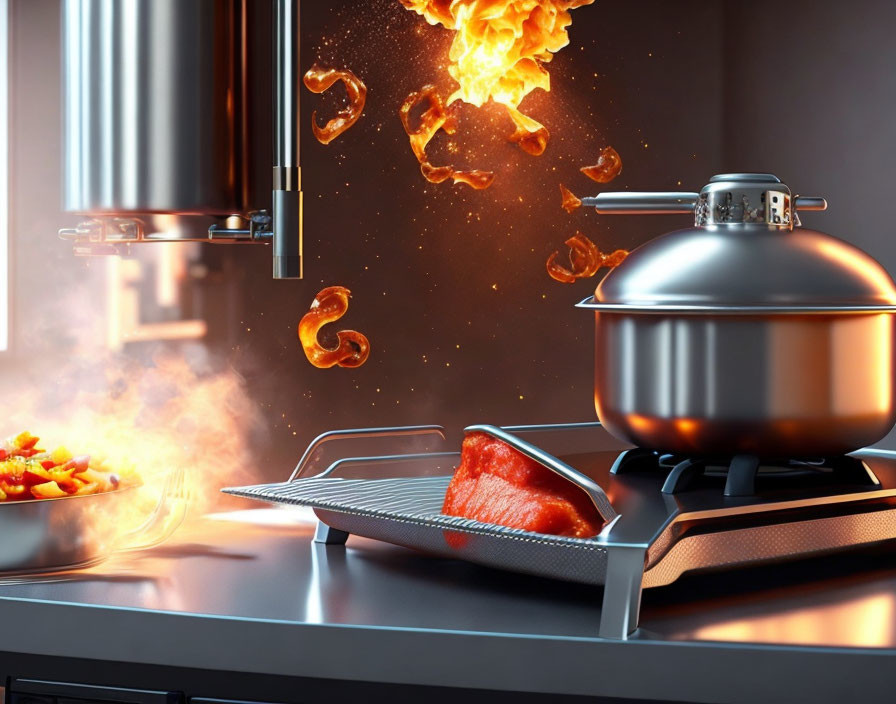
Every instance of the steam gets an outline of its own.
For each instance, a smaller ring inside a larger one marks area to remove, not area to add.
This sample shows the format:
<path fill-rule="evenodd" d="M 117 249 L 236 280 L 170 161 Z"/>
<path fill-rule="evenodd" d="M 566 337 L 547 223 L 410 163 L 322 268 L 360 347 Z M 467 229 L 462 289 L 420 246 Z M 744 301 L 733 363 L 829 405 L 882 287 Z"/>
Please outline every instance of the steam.
<path fill-rule="evenodd" d="M 243 378 L 233 370 L 216 363 L 201 344 L 190 344 L 175 350 L 160 347 L 143 361 L 121 354 L 94 351 L 74 353 L 60 369 L 44 363 L 38 369 L 30 368 L 28 378 L 4 374 L 0 383 L 0 417 L 7 435 L 26 429 L 41 437 L 40 447 L 49 448 L 62 444 L 75 453 L 102 456 L 112 468 L 133 465 L 151 494 L 176 467 L 184 470 L 190 513 L 197 514 L 210 510 L 224 500 L 219 488 L 227 485 L 253 482 L 254 468 L 251 444 L 263 431 L 260 411 L 247 393 Z"/>

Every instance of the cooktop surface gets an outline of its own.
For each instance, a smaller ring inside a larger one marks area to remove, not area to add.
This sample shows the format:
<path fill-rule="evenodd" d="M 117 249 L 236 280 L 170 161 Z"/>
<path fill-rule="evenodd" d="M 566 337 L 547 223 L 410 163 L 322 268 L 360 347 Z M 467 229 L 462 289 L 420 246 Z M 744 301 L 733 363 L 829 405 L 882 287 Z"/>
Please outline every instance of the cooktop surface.
<path fill-rule="evenodd" d="M 670 586 L 644 591 L 641 628 L 628 643 L 597 639 L 601 602 L 599 588 L 498 571 L 455 560 L 433 558 L 411 550 L 352 536 L 345 547 L 312 543 L 316 521 L 309 509 L 265 508 L 210 515 L 182 527 L 168 544 L 143 553 L 120 555 L 98 566 L 55 581 L 0 584 L 0 651 L 117 660 L 122 659 L 252 671 L 297 673 L 311 667 L 318 676 L 349 676 L 360 679 L 420 677 L 431 683 L 619 696 L 652 696 L 670 692 L 721 702 L 745 664 L 783 673 L 825 667 L 808 660 L 814 649 L 837 657 L 840 678 L 852 666 L 893 682 L 864 680 L 868 686 L 896 686 L 894 668 L 880 668 L 877 656 L 896 656 L 896 546 L 888 544 L 855 552 L 776 565 L 684 577 Z M 701 656 L 706 667 L 718 669 L 718 682 L 690 680 L 654 687 L 653 668 L 674 669 Z M 479 644 L 489 652 L 507 652 L 506 667 L 475 667 Z M 582 668 L 583 659 L 599 656 L 614 667 Z M 823 678 L 802 687 L 840 692 Z M 421 663 L 415 670 L 400 662 L 410 654 Z M 545 666 L 536 672 L 522 664 L 533 658 Z M 641 685 L 631 680 L 639 669 L 648 675 Z M 404 637 L 426 641 L 412 645 L 392 641 Z M 636 648 L 663 647 L 655 657 Z M 339 638 L 339 653 L 328 642 Z M 781 697 L 795 694 L 784 686 Z"/>

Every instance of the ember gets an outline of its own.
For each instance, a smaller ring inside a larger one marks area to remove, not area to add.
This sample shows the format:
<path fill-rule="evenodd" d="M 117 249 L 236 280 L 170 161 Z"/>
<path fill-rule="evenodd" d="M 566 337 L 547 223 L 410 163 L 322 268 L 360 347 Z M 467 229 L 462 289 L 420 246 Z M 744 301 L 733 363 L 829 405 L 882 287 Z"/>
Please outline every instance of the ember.
<path fill-rule="evenodd" d="M 569 213 L 571 213 L 578 209 L 582 206 L 582 201 L 562 184 L 559 185 L 562 199 L 561 207 Z"/>
<path fill-rule="evenodd" d="M 433 183 L 440 183 L 451 177 L 455 183 L 464 183 L 478 190 L 488 188 L 494 180 L 494 172 L 479 170 L 458 170 L 451 166 L 434 166 L 429 163 L 426 153 L 427 145 L 440 129 L 449 134 L 454 134 L 457 126 L 456 116 L 445 106 L 435 87 L 430 84 L 418 91 L 410 93 L 400 108 L 399 113 L 404 128 L 409 137 L 412 150 L 420 163 L 421 172 L 426 179 Z M 429 104 L 421 115 L 417 129 L 412 128 L 410 121 L 410 112 L 425 101 Z"/>
<path fill-rule="evenodd" d="M 311 305 L 309 312 L 304 315 L 298 326 L 298 335 L 308 361 L 317 368 L 329 368 L 337 365 L 346 368 L 355 368 L 365 363 L 369 355 L 370 348 L 368 339 L 362 334 L 352 330 L 342 330 L 337 333 L 338 345 L 331 349 L 322 347 L 318 340 L 318 331 L 325 325 L 339 319 L 347 312 L 350 294 L 347 288 L 339 286 L 332 286 L 324 289 L 318 293 Z"/>
<path fill-rule="evenodd" d="M 596 164 L 591 166 L 582 167 L 580 171 L 593 180 L 599 183 L 607 183 L 613 180 L 621 173 L 622 167 L 622 161 L 620 156 L 616 150 L 611 146 L 607 146 L 601 152 Z"/>
<path fill-rule="evenodd" d="M 303 78 L 304 85 L 313 93 L 323 93 L 338 81 L 342 81 L 345 87 L 349 104 L 344 108 L 338 111 L 336 116 L 328 121 L 325 126 L 321 127 L 317 124 L 316 111 L 312 112 L 312 130 L 316 138 L 323 144 L 328 144 L 356 123 L 362 114 L 366 99 L 366 86 L 352 71 L 345 69 L 340 70 L 321 66 L 316 63 L 306 72 Z"/>
<path fill-rule="evenodd" d="M 569 247 L 569 259 L 571 268 L 567 269 L 556 261 L 560 251 L 553 252 L 547 259 L 546 266 L 548 274 L 554 279 L 563 283 L 573 283 L 576 279 L 593 277 L 601 267 L 615 267 L 627 256 L 628 252 L 624 250 L 616 250 L 608 255 L 601 253 L 595 244 L 581 232 L 577 232 L 574 236 L 566 240 L 565 244 Z"/>
<path fill-rule="evenodd" d="M 535 87 L 550 91 L 550 77 L 544 65 L 551 61 L 553 54 L 569 44 L 567 28 L 571 23 L 570 10 L 591 4 L 594 0 L 400 0 L 405 7 L 421 15 L 431 24 L 439 24 L 456 32 L 449 53 L 449 73 L 459 86 L 449 98 L 449 104 L 459 99 L 480 107 L 490 99 L 507 106 L 518 129 L 510 138 L 531 154 L 542 154 L 547 143 L 549 132 L 539 123 L 517 112 L 520 103 Z M 514 112 L 529 123 L 525 128 L 521 126 Z M 521 134 L 520 129 L 532 135 Z"/>

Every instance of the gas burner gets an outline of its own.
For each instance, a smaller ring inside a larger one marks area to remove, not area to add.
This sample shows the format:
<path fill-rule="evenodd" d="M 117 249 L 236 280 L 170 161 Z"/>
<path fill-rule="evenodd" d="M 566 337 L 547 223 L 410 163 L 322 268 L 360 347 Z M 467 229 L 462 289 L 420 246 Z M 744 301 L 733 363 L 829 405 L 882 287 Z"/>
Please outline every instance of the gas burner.
<path fill-rule="evenodd" d="M 864 461 L 852 456 L 844 455 L 827 458 L 784 458 L 764 459 L 755 455 L 743 454 L 728 456 L 696 456 L 688 457 L 672 454 L 666 454 L 641 448 L 637 448 L 621 452 L 612 466 L 611 474 L 669 471 L 660 492 L 667 494 L 676 494 L 689 490 L 702 480 L 713 482 L 724 480 L 723 495 L 727 497 L 742 497 L 759 495 L 771 490 L 832 488 L 840 491 L 853 487 L 857 489 L 880 486 L 880 482 Z"/>

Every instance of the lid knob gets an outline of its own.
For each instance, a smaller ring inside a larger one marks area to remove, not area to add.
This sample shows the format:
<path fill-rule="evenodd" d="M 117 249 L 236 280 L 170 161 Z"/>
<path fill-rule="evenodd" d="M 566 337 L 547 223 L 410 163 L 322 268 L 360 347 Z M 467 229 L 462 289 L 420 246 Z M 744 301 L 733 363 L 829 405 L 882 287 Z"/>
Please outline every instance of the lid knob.
<path fill-rule="evenodd" d="M 756 225 L 789 230 L 799 223 L 796 210 L 826 210 L 827 201 L 822 197 L 792 196 L 790 189 L 772 174 L 756 173 L 730 173 L 713 176 L 700 192 L 607 192 L 581 199 L 584 205 L 595 207 L 600 214 L 665 214 L 694 212 L 696 226 L 741 226 Z"/>

